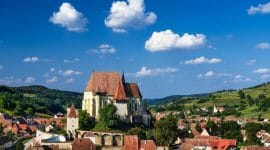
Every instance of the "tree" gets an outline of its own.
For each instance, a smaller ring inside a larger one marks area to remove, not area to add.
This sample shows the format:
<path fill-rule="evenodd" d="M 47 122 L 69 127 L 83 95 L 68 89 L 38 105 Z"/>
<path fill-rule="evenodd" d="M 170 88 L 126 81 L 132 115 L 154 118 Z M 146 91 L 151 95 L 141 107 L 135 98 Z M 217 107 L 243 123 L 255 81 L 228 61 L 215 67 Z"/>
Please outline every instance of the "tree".
<path fill-rule="evenodd" d="M 25 113 L 29 116 L 33 116 L 34 114 L 34 112 L 32 108 L 30 107 L 26 109 Z"/>
<path fill-rule="evenodd" d="M 15 148 L 17 150 L 24 150 L 24 144 L 20 141 L 16 143 Z"/>
<path fill-rule="evenodd" d="M 109 129 L 114 126 L 115 126 L 117 121 L 116 110 L 117 110 L 115 106 L 112 104 L 108 104 L 110 105 L 106 105 L 104 108 L 100 109 L 99 114 L 100 112 L 100 119 L 96 126 L 95 125 L 96 130 L 98 128 L 99 130 L 103 128 L 105 129 Z"/>
<path fill-rule="evenodd" d="M 260 100 L 258 104 L 258 109 L 261 111 L 267 111 L 270 106 L 270 98 L 264 98 L 260 99 Z"/>
<path fill-rule="evenodd" d="M 202 131 L 202 129 L 199 123 L 197 122 L 195 126 L 195 128 L 200 134 Z"/>
<path fill-rule="evenodd" d="M 248 105 L 251 106 L 254 104 L 254 101 L 250 95 L 247 95 L 246 98 L 248 102 Z"/>
<path fill-rule="evenodd" d="M 95 125 L 95 121 L 92 117 L 91 119 L 90 116 L 85 110 L 79 110 L 79 129 L 82 130 L 88 130 L 92 129 Z"/>
<path fill-rule="evenodd" d="M 241 132 L 241 127 L 237 122 L 233 121 L 229 121 L 225 122 L 221 122 L 219 128 L 219 133 L 222 138 L 229 139 L 237 139 L 238 142 L 242 141 L 243 138 Z"/>
<path fill-rule="evenodd" d="M 1 124 L 0 122 L 0 138 L 2 136 L 3 132 L 2 122 Z"/>
<path fill-rule="evenodd" d="M 208 120 L 206 126 L 206 130 L 208 131 L 210 135 L 215 135 L 215 137 L 218 133 L 218 127 L 216 123 L 214 121 Z"/>
<path fill-rule="evenodd" d="M 136 128 L 131 128 L 127 133 L 130 135 L 137 135 L 140 140 L 145 140 L 146 138 L 146 132 L 142 129 L 138 127 L 134 127 Z"/>
<path fill-rule="evenodd" d="M 23 109 L 20 102 L 18 101 L 16 101 L 16 106 L 14 110 L 14 113 L 18 115 L 22 115 L 23 111 Z"/>
<path fill-rule="evenodd" d="M 261 144 L 260 140 L 257 138 L 256 133 L 262 129 L 263 129 L 262 125 L 259 123 L 252 122 L 248 122 L 245 126 L 244 128 L 246 131 L 247 140 L 245 141 L 246 145 L 257 145 Z"/>
<path fill-rule="evenodd" d="M 154 124 L 154 127 L 153 132 L 155 140 L 158 145 L 169 145 L 173 144 L 176 139 L 178 134 L 177 133 L 177 120 L 174 116 L 170 115 L 165 118 L 163 118 L 158 121 Z"/>
<path fill-rule="evenodd" d="M 241 89 L 238 93 L 240 98 L 241 99 L 245 99 L 245 94 Z"/>

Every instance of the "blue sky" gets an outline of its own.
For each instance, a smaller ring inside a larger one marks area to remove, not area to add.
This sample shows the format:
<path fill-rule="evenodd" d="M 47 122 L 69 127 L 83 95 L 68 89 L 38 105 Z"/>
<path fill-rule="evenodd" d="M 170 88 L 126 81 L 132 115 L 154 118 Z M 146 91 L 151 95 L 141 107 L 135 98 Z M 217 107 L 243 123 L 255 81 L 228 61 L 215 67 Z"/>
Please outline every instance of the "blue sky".
<path fill-rule="evenodd" d="M 161 97 L 176 94 L 191 94 L 208 92 L 225 89 L 236 89 L 255 85 L 270 80 L 270 65 L 269 61 L 270 47 L 270 1 L 236 0 L 210 0 L 206 1 L 188 0 L 172 0 L 168 1 L 154 0 L 117 0 L 113 1 L 107 0 L 75 0 L 71 1 L 49 0 L 0 0 L 0 84 L 12 86 L 30 85 L 37 84 L 62 90 L 83 91 L 92 71 L 115 71 L 124 72 L 128 81 L 138 83 L 144 97 L 149 98 Z"/>

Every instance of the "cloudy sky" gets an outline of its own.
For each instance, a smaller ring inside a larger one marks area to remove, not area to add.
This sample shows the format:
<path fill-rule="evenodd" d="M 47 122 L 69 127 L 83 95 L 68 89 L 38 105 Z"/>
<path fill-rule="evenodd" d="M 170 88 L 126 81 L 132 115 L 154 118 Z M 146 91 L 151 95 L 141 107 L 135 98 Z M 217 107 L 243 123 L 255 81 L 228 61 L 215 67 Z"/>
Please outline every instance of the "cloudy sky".
<path fill-rule="evenodd" d="M 0 0 L 0 84 L 12 86 L 31 85 L 36 84 L 58 89 L 82 92 L 92 71 L 115 71 L 124 72 L 128 81 L 138 83 L 144 97 L 149 98 L 161 97 L 176 94 L 189 94 L 209 92 L 225 89 L 237 89 L 254 85 L 268 81 L 270 77 L 270 1 L 263 0 L 259 1 L 249 0 L 223 0 L 218 1 L 214 0 L 203 1 L 193 0 L 172 0 L 168 1 L 154 0 L 81 0 L 66 1 L 56 0 Z"/>

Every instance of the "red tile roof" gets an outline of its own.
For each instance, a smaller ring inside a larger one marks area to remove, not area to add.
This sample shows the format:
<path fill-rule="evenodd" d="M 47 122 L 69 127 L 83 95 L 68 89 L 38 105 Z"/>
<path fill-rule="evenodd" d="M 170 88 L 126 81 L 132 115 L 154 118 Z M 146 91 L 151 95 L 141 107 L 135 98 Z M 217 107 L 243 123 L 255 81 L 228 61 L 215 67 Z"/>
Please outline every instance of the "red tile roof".
<path fill-rule="evenodd" d="M 157 147 L 153 140 L 141 140 L 140 143 L 140 150 L 156 150 L 157 148 Z"/>
<path fill-rule="evenodd" d="M 213 136 L 195 136 L 195 138 L 191 139 L 193 138 L 186 138 L 184 143 L 187 144 L 189 144 L 195 146 L 209 146 L 213 149 L 223 150 L 227 150 L 230 146 L 236 146 L 237 142 L 237 140 L 229 139 L 220 139 L 219 137 Z"/>
<path fill-rule="evenodd" d="M 103 94 L 108 96 L 112 96 L 118 99 L 123 99 L 127 97 L 131 97 L 142 98 L 141 93 L 137 84 L 135 83 L 126 83 L 125 80 L 124 76 L 121 76 L 121 74 L 117 72 L 93 72 L 91 77 L 85 89 L 85 92 L 93 92 L 94 95 L 99 94 Z"/>
<path fill-rule="evenodd" d="M 117 85 L 120 80 L 121 82 L 121 77 L 120 73 L 116 72 L 93 72 L 91 77 L 85 89 L 85 92 L 92 91 L 94 94 L 99 93 L 104 93 L 107 95 L 113 96 Z"/>
<path fill-rule="evenodd" d="M 88 138 L 77 138 L 73 141 L 72 146 L 72 150 L 95 150 L 96 148 L 95 144 Z"/>
<path fill-rule="evenodd" d="M 142 96 L 138 86 L 136 83 L 126 83 L 125 86 L 127 97 L 131 97 L 142 98 Z"/>
<path fill-rule="evenodd" d="M 138 150 L 139 145 L 139 141 L 137 136 L 135 135 L 126 135 L 124 138 L 124 143 L 123 150 Z"/>
<path fill-rule="evenodd" d="M 119 79 L 119 81 L 114 94 L 114 99 L 117 100 L 126 100 L 126 95 L 125 90 L 121 81 Z"/>
<path fill-rule="evenodd" d="M 210 146 L 210 140 L 208 139 L 196 139 L 186 138 L 185 141 L 186 144 L 189 144 L 195 146 Z"/>
<path fill-rule="evenodd" d="M 72 105 L 69 112 L 68 117 L 71 118 L 77 118 L 77 114 L 76 109 L 73 103 Z"/>

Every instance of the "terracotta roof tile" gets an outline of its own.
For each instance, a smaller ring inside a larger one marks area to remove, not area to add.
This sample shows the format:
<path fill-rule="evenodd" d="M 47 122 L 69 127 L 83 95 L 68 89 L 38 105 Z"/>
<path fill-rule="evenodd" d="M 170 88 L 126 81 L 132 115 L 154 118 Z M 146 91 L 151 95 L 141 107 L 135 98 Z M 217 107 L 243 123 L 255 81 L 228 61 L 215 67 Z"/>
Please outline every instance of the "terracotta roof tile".
<path fill-rule="evenodd" d="M 94 93 L 95 94 L 99 93 L 103 93 L 107 95 L 113 96 L 117 85 L 120 80 L 121 82 L 121 77 L 120 73 L 116 72 L 93 72 L 91 77 L 85 89 L 85 92 L 89 92 L 90 91 Z"/>
<path fill-rule="evenodd" d="M 127 83 L 125 84 L 125 88 L 127 95 L 127 97 L 131 97 L 142 98 L 142 96 L 138 86 L 136 83 Z"/>
<path fill-rule="evenodd" d="M 72 146 L 72 150 L 95 150 L 96 148 L 95 144 L 88 138 L 77 138 L 73 141 Z"/>
<path fill-rule="evenodd" d="M 124 143 L 123 150 L 138 150 L 139 142 L 138 137 L 135 135 L 126 135 L 124 138 Z"/>
<path fill-rule="evenodd" d="M 126 95 L 125 90 L 123 86 L 123 84 L 119 79 L 119 81 L 116 88 L 114 95 L 114 99 L 117 100 L 126 100 Z"/>
<path fill-rule="evenodd" d="M 157 149 L 156 145 L 153 140 L 141 140 L 140 143 L 140 150 L 156 150 Z"/>
<path fill-rule="evenodd" d="M 93 92 L 94 95 L 99 94 L 103 95 L 112 96 L 118 99 L 124 99 L 127 97 L 132 97 L 141 98 L 142 96 L 138 86 L 136 83 L 126 83 L 125 80 L 124 75 L 121 76 L 121 74 L 117 72 L 93 72 L 89 81 L 85 89 L 85 92 Z"/>
<path fill-rule="evenodd" d="M 77 118 L 77 114 L 74 104 L 72 104 L 72 105 L 69 112 L 68 117 L 71 118 Z"/>

